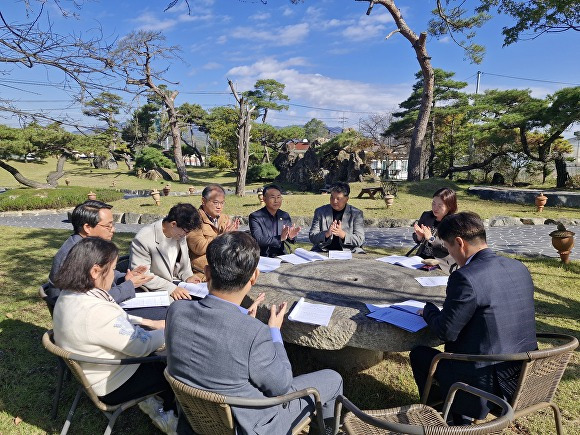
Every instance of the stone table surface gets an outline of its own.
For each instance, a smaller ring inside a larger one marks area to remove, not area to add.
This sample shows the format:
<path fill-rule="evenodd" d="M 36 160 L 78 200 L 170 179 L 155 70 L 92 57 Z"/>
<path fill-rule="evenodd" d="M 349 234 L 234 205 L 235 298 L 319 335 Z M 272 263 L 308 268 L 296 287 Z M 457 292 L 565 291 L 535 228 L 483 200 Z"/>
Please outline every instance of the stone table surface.
<path fill-rule="evenodd" d="M 418 344 L 434 346 L 442 343 L 426 328 L 416 333 L 411 333 L 389 324 L 377 321 L 366 316 L 369 312 L 364 303 L 377 304 L 396 303 L 411 299 L 434 302 L 438 305 L 442 305 L 445 295 L 445 286 L 423 287 L 413 278 L 422 276 L 445 275 L 440 270 L 429 271 L 416 270 L 393 265 L 375 260 L 377 256 L 361 254 L 354 256 L 352 260 L 327 260 L 298 265 L 284 263 L 275 271 L 261 274 L 248 296 L 253 300 L 262 292 L 266 292 L 266 301 L 259 307 L 257 317 L 267 322 L 270 305 L 287 301 L 290 311 L 294 303 L 303 297 L 308 301 L 336 305 L 328 327 L 312 325 L 291 321 L 286 318 L 281 329 L 284 341 L 321 350 L 339 350 L 349 347 L 377 351 L 406 351 Z"/>

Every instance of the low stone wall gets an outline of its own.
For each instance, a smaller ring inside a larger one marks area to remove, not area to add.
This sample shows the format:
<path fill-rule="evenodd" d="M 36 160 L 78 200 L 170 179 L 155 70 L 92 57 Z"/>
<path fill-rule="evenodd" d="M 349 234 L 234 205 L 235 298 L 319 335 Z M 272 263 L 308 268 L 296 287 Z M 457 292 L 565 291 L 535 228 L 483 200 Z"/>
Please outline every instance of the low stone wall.
<path fill-rule="evenodd" d="M 548 207 L 553 206 L 580 207 L 580 192 L 575 192 L 552 190 L 540 190 L 482 186 L 473 186 L 468 189 L 468 193 L 476 195 L 481 199 L 502 201 L 523 204 L 534 204 L 535 198 L 538 194 L 542 192 L 548 197 L 546 205 Z"/>

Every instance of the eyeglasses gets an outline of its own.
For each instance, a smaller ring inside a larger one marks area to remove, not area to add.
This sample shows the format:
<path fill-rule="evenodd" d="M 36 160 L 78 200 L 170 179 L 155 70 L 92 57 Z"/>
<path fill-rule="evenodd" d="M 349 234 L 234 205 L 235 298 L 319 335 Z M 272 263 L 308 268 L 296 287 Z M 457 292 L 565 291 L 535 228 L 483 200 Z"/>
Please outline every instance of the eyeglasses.
<path fill-rule="evenodd" d="M 109 230 L 110 231 L 112 231 L 115 226 L 114 223 L 112 223 L 107 225 L 101 224 L 97 224 L 97 226 L 100 226 Z"/>
<path fill-rule="evenodd" d="M 225 205 L 225 201 L 209 201 L 215 206 L 223 206 Z"/>

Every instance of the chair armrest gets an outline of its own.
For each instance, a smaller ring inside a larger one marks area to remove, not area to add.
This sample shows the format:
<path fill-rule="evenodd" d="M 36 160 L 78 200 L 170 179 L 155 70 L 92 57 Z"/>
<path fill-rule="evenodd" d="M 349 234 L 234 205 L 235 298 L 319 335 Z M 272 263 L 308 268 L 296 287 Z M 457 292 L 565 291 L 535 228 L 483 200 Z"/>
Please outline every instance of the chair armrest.
<path fill-rule="evenodd" d="M 342 404 L 349 411 L 353 413 L 356 417 L 366 423 L 379 428 L 388 430 L 395 433 L 401 433 L 413 435 L 425 435 L 424 426 L 417 426 L 399 423 L 389 422 L 372 417 L 361 410 L 344 396 L 339 395 L 336 400 L 335 404 L 334 423 L 333 434 L 335 435 L 339 432 Z"/>
<path fill-rule="evenodd" d="M 90 357 L 73 353 L 69 353 L 68 359 L 74 360 L 78 362 L 82 362 L 95 364 L 112 365 L 126 365 L 146 363 L 157 362 L 166 362 L 166 356 L 162 355 L 157 355 L 142 357 L 132 357 L 120 359 L 111 359 Z"/>
<path fill-rule="evenodd" d="M 443 419 L 447 421 L 448 414 L 455 397 L 457 391 L 462 390 L 468 393 L 485 399 L 497 405 L 502 408 L 501 416 L 493 421 L 494 424 L 500 425 L 504 423 L 507 425 L 514 419 L 514 412 L 511 406 L 503 399 L 495 395 L 477 388 L 461 382 L 455 382 L 451 387 L 445 400 L 443 408 Z"/>
<path fill-rule="evenodd" d="M 325 432 L 324 420 L 322 414 L 322 405 L 319 392 L 316 388 L 310 387 L 304 389 L 283 395 L 269 398 L 263 398 L 257 399 L 227 396 L 225 402 L 226 404 L 240 407 L 265 407 L 274 406 L 307 396 L 313 396 L 315 400 L 316 417 L 319 429 L 323 435 Z"/>

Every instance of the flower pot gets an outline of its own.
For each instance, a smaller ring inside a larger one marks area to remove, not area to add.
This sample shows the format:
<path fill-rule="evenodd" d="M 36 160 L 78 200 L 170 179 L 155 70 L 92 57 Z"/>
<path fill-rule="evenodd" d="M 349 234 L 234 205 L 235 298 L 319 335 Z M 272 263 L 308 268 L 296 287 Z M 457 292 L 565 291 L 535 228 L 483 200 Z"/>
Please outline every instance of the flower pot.
<path fill-rule="evenodd" d="M 155 190 L 152 190 L 150 194 L 153 199 L 158 207 L 160 204 L 160 193 L 158 190 L 154 189 Z"/>
<path fill-rule="evenodd" d="M 87 194 L 88 201 L 89 200 L 96 200 L 96 193 L 95 193 L 91 191 Z"/>
<path fill-rule="evenodd" d="M 557 250 L 562 262 L 566 264 L 569 263 L 569 258 L 570 252 L 574 245 L 574 237 L 575 233 L 567 230 L 562 224 L 558 224 L 558 229 L 554 231 L 549 234 L 552 238 L 552 243 L 553 247 Z"/>
<path fill-rule="evenodd" d="M 162 189 L 164 196 L 168 196 L 170 192 L 171 188 L 170 184 L 168 184 Z"/>
<path fill-rule="evenodd" d="M 257 195 L 260 205 L 264 205 L 265 203 L 263 197 L 263 190 L 262 188 L 258 188 L 257 191 Z"/>
<path fill-rule="evenodd" d="M 539 195 L 535 197 L 535 203 L 537 210 L 537 212 L 541 212 L 543 209 L 546 203 L 548 198 L 542 193 L 539 194 Z"/>
<path fill-rule="evenodd" d="M 385 202 L 387 208 L 388 208 L 392 205 L 393 205 L 395 196 L 393 195 L 388 194 L 383 197 L 383 198 Z"/>
<path fill-rule="evenodd" d="M 70 180 L 69 178 L 65 178 L 65 182 L 68 187 L 70 184 Z"/>
<path fill-rule="evenodd" d="M 194 195 L 195 193 L 195 188 L 192 186 L 191 185 L 188 189 L 190 195 Z"/>

